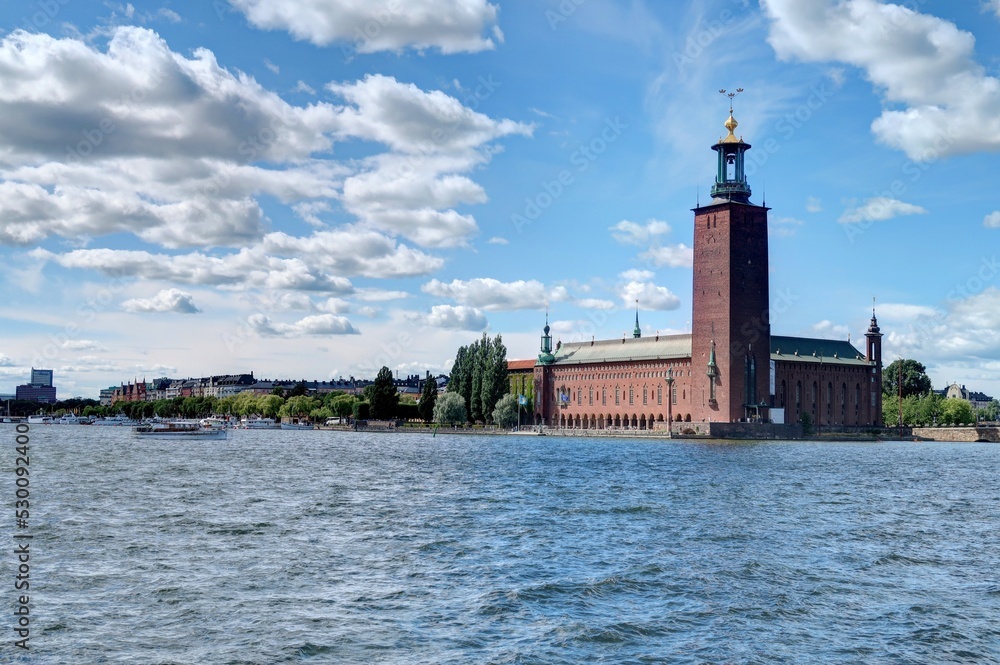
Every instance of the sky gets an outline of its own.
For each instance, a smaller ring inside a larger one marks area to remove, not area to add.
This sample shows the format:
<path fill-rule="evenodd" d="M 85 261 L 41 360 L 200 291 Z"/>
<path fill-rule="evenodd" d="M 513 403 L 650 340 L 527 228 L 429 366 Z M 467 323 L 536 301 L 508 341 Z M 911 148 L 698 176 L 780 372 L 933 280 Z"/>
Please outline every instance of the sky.
<path fill-rule="evenodd" d="M 772 333 L 861 341 L 876 305 L 886 364 L 902 356 L 924 362 L 936 389 L 954 382 L 1000 396 L 1000 200 L 995 183 L 1000 160 L 1000 0 L 907 0 L 711 0 L 684 2 L 609 0 L 232 0 L 136 3 L 38 0 L 0 5 L 0 394 L 28 381 L 30 367 L 53 368 L 60 397 L 97 397 L 99 389 L 134 380 L 249 372 L 268 379 L 372 378 L 383 364 L 400 375 L 447 372 L 457 349 L 486 334 L 501 335 L 511 359 L 536 357 L 547 310 L 554 337 L 564 342 L 630 336 L 637 310 L 644 335 L 688 332 L 691 318 L 692 208 L 708 200 L 729 99 L 718 91 L 744 89 L 733 101 L 738 133 L 750 144 L 747 171 L 753 202 L 768 204 Z"/>

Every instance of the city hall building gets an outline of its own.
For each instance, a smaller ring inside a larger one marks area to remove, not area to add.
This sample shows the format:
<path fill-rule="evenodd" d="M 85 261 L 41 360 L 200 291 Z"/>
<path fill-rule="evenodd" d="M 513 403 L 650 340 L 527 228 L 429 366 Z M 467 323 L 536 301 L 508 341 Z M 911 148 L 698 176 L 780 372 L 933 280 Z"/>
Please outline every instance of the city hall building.
<path fill-rule="evenodd" d="M 772 335 L 769 322 L 768 207 L 750 202 L 751 191 L 745 176 L 745 152 L 752 147 L 734 132 L 738 124 L 731 113 L 724 125 L 729 133 L 711 148 L 717 153 L 717 171 L 710 202 L 694 209 L 692 322 L 690 334 L 642 337 L 637 314 L 632 338 L 553 344 L 547 319 L 541 341 L 541 352 L 533 366 L 534 424 L 587 429 L 665 429 L 670 421 L 675 432 L 689 427 L 676 423 L 800 422 L 807 413 L 815 427 L 881 426 L 882 403 L 881 333 L 874 312 L 862 352 L 847 341 Z"/>

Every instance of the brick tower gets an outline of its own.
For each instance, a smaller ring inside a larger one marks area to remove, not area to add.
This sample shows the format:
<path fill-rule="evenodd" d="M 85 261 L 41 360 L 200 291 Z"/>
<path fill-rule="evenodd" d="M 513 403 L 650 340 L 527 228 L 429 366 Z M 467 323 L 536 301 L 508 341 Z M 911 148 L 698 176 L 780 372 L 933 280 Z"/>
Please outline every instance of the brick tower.
<path fill-rule="evenodd" d="M 692 383 L 691 406 L 693 419 L 729 422 L 768 416 L 767 407 L 771 402 L 769 391 L 770 345 L 767 223 L 768 207 L 750 203 L 751 190 L 746 181 L 744 154 L 751 146 L 735 135 L 736 122 L 730 103 L 730 115 L 724 125 L 729 134 L 711 147 L 718 155 L 717 177 L 711 190 L 712 202 L 694 209 L 692 328 Z"/>

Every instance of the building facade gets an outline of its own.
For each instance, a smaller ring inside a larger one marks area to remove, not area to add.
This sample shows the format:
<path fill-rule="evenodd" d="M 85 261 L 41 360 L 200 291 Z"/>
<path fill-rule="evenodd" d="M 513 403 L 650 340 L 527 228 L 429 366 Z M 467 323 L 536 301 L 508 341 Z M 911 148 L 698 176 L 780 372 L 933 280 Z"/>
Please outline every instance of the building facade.
<path fill-rule="evenodd" d="M 724 125 L 729 133 L 713 146 L 718 162 L 711 202 L 694 208 L 692 322 L 691 334 L 642 337 L 637 314 L 633 337 L 553 345 L 547 320 L 542 336 L 541 351 L 533 368 L 535 424 L 560 427 L 654 429 L 667 427 L 666 422 L 801 422 L 807 417 L 817 426 L 856 427 L 881 425 L 881 333 L 873 310 L 864 353 L 845 341 L 771 335 L 767 225 L 769 207 L 750 202 L 751 191 L 745 175 L 745 152 L 752 147 L 734 132 L 738 125 L 731 110 Z"/>

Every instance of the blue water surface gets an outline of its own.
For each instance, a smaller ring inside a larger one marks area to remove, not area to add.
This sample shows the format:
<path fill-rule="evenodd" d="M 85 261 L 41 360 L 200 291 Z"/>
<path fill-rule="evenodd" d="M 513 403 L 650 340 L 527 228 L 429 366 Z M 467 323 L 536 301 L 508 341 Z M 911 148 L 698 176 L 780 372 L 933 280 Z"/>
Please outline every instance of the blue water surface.
<path fill-rule="evenodd" d="M 237 431 L 226 441 L 138 441 L 125 429 L 49 425 L 31 428 L 32 631 L 30 663 L 520 663 L 1000 663 L 1000 481 L 1000 445 L 988 444 L 787 442 L 721 443 L 585 438 L 352 433 L 321 431 Z M 14 500 L 14 430 L 4 425 L 0 490 Z M 0 538 L 12 544 L 14 518 L 0 518 Z M 9 629 L 0 657 L 20 658 Z M 5 579 L 13 579 L 14 557 L 0 558 Z M 8 583 L 5 604 L 12 608 L 16 594 Z"/>

